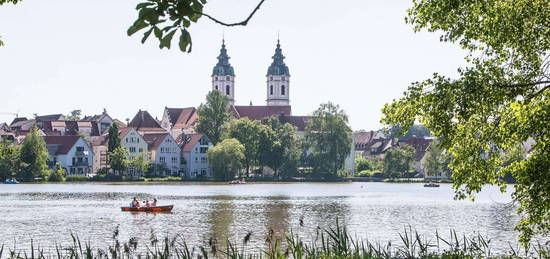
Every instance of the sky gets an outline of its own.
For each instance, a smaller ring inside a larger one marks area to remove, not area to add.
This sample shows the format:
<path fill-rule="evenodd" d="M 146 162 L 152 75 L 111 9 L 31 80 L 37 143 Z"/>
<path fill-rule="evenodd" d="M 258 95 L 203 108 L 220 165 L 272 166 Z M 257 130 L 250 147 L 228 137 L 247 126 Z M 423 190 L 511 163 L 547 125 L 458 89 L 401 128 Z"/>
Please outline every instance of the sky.
<path fill-rule="evenodd" d="M 237 105 L 265 105 L 266 92 L 266 72 L 273 56 L 278 34 L 290 73 L 290 97 L 293 115 L 309 115 L 322 103 L 331 102 L 338 104 L 348 114 L 352 130 L 371 130 L 380 128 L 381 110 L 384 104 L 400 97 L 411 83 L 428 78 L 435 72 L 455 77 L 457 68 L 464 65 L 465 52 L 456 45 L 439 41 L 439 33 L 420 32 L 414 34 L 412 26 L 404 22 L 406 11 L 411 5 L 411 0 L 359 0 L 339 1 L 317 0 L 267 0 L 246 27 L 224 27 L 204 18 L 190 28 L 194 50 L 189 54 L 180 52 L 175 43 L 171 50 L 159 49 L 157 40 L 151 36 L 146 44 L 141 44 L 141 31 L 129 38 L 125 32 L 138 15 L 135 9 L 138 0 L 26 0 L 14 6 L 9 4 L 0 7 L 0 35 L 5 44 L 0 50 L 0 122 L 12 122 L 15 113 L 29 117 L 35 114 L 67 113 L 78 108 L 86 115 L 100 114 L 105 108 L 110 115 L 123 121 L 134 116 L 140 108 L 161 119 L 164 107 L 188 107 L 200 105 L 211 88 L 211 75 L 224 36 L 236 77 L 235 96 Z M 207 3 L 204 12 L 224 21 L 235 22 L 243 20 L 260 0 L 212 0 Z"/>

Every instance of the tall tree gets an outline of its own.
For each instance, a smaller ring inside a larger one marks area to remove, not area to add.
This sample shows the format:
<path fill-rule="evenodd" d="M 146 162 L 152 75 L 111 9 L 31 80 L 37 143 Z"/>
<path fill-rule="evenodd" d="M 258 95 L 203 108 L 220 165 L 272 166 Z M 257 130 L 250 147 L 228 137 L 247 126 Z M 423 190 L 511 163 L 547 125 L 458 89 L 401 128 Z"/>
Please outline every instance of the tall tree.
<path fill-rule="evenodd" d="M 236 139 L 230 138 L 232 139 L 226 139 L 214 146 L 208 149 L 207 154 L 211 165 L 217 180 L 227 181 L 234 178 L 235 176 L 240 170 L 242 166 L 241 162 L 244 158 L 245 147 Z"/>
<path fill-rule="evenodd" d="M 230 124 L 228 132 L 229 137 L 237 139 L 245 148 L 244 155 L 243 163 L 245 167 L 247 176 L 249 175 L 251 166 L 255 165 L 258 160 L 260 152 L 260 140 L 262 131 L 264 131 L 260 122 L 256 121 L 249 120 L 248 118 L 242 118 L 237 120 L 233 120 Z M 270 134 L 265 132 L 264 132 L 264 134 Z"/>
<path fill-rule="evenodd" d="M 150 162 L 147 153 L 143 152 L 128 160 L 128 167 L 132 167 L 136 169 L 138 173 L 146 173 L 149 168 Z"/>
<path fill-rule="evenodd" d="M 260 148 L 259 152 L 261 163 L 270 167 L 274 170 L 276 176 L 281 176 L 285 179 L 289 179 L 297 172 L 298 164 L 302 150 L 302 143 L 301 138 L 297 136 L 296 129 L 295 127 L 288 123 L 282 124 L 277 116 L 272 116 L 264 120 L 261 122 L 271 130 L 271 140 L 268 138 L 261 138 L 260 142 L 267 143 L 264 144 L 265 148 Z"/>
<path fill-rule="evenodd" d="M 319 108 L 313 113 L 313 117 L 306 127 L 306 131 L 305 135 L 306 141 L 311 149 L 311 154 L 310 158 L 315 171 L 332 174 L 332 176 L 336 176 L 339 170 L 343 168 L 346 157 L 350 154 L 352 142 L 352 132 L 348 124 L 348 118 L 344 111 L 340 109 L 339 105 L 330 103 L 321 104 Z"/>
<path fill-rule="evenodd" d="M 231 115 L 228 111 L 229 105 L 229 99 L 218 91 L 211 91 L 206 97 L 206 103 L 200 105 L 197 111 L 199 116 L 196 127 L 197 132 L 201 133 L 207 136 L 214 145 L 221 141 L 222 135 L 227 123 L 231 120 Z"/>
<path fill-rule="evenodd" d="M 423 162 L 425 169 L 425 173 L 426 177 L 433 176 L 438 176 L 442 173 L 447 170 L 446 165 L 446 160 L 444 156 L 443 157 L 443 152 L 439 146 L 440 145 L 438 140 L 433 140 L 428 148 L 426 156 L 423 158 Z"/>
<path fill-rule="evenodd" d="M 509 1 L 495 0 L 477 1 L 415 0 L 406 20 L 418 31 L 425 29 L 432 32 L 441 32 L 441 41 L 457 43 L 468 53 L 465 59 L 470 64 L 458 70 L 458 75 L 452 78 L 437 74 L 425 81 L 413 83 L 401 98 L 382 108 L 385 116 L 382 121 L 387 124 L 401 124 L 405 130 L 416 121 L 423 123 L 441 140 L 442 148 L 449 151 L 453 159 L 450 164 L 453 175 L 456 197 L 461 199 L 474 196 L 486 184 L 507 185 L 502 179 L 504 172 L 510 172 L 517 180 L 513 194 L 514 200 L 518 202 L 518 214 L 522 217 L 516 229 L 521 232 L 520 241 L 527 246 L 533 235 L 550 235 L 550 149 L 550 69 L 550 25 L 548 17 L 550 7 L 547 0 L 519 0 Z M 530 156 L 520 162 L 502 168 L 501 150 L 508 150 L 514 145 L 527 141 L 531 137 L 535 143 Z"/>
<path fill-rule="evenodd" d="M 27 181 L 31 181 L 35 178 L 47 179 L 49 171 L 48 169 L 47 162 L 49 155 L 48 151 L 46 148 L 46 144 L 42 137 L 39 135 L 37 126 L 33 126 L 28 134 L 25 138 L 22 144 L 20 152 L 20 156 L 21 162 L 25 165 L 19 177 Z"/>
<path fill-rule="evenodd" d="M 0 179 L 5 179 L 15 177 L 20 174 L 21 169 L 20 152 L 20 146 L 15 146 L 8 140 L 4 138 L 0 138 Z"/>
<path fill-rule="evenodd" d="M 412 171 L 412 164 L 416 155 L 416 152 L 414 148 L 408 145 L 404 145 L 406 146 L 392 148 L 385 153 L 384 158 L 384 166 L 383 171 L 385 175 L 391 178 L 395 178 L 402 177 L 406 174 Z"/>
<path fill-rule="evenodd" d="M 111 168 L 115 173 L 116 174 L 120 175 L 123 171 L 127 169 L 129 161 L 127 157 L 128 157 L 128 150 L 120 146 L 109 152 L 109 164 Z"/>
<path fill-rule="evenodd" d="M 81 110 L 72 110 L 66 117 L 67 120 L 73 121 L 77 121 L 81 119 L 81 112 L 82 114 Z"/>
<path fill-rule="evenodd" d="M 110 127 L 108 131 L 108 152 L 112 152 L 116 149 L 121 146 L 121 141 L 119 135 L 119 130 L 117 125 L 115 124 L 117 123 L 113 123 Z"/>

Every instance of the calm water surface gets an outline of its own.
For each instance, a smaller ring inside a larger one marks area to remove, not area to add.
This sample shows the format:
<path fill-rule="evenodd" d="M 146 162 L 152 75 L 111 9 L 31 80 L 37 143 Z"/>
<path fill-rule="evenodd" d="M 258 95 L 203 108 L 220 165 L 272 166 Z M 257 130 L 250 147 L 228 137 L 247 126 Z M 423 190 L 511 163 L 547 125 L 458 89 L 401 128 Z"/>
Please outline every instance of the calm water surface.
<path fill-rule="evenodd" d="M 434 236 L 436 231 L 447 234 L 451 228 L 468 235 L 479 233 L 490 238 L 494 251 L 502 251 L 516 245 L 517 234 L 513 229 L 518 219 L 509 203 L 511 199 L 509 194 L 500 193 L 496 187 L 485 187 L 474 202 L 453 200 L 453 191 L 450 185 L 444 184 L 439 188 L 425 188 L 420 184 L 368 183 L 342 183 L 334 184 L 301 183 L 297 184 L 257 184 L 235 185 L 187 184 L 131 185 L 117 184 L 34 184 L 0 185 L 0 242 L 9 246 L 26 247 L 30 242 L 31 238 L 42 246 L 52 248 L 57 243 L 70 242 L 70 232 L 78 234 L 82 240 L 93 240 L 95 245 L 104 247 L 112 242 L 111 238 L 115 227 L 119 227 L 121 241 L 137 236 L 140 242 L 148 242 L 152 232 L 159 236 L 180 234 L 191 244 L 202 244 L 212 236 L 221 240 L 228 238 L 239 240 L 251 230 L 253 244 L 261 247 L 270 228 L 279 236 L 290 229 L 306 238 L 313 237 L 317 226 L 326 227 L 334 224 L 337 218 L 359 237 L 385 242 L 390 241 L 400 243 L 398 234 L 408 225 L 429 237 Z M 128 213 L 120 211 L 120 206 L 126 206 L 134 195 L 142 200 L 157 197 L 161 204 L 175 204 L 173 214 Z M 304 218 L 305 226 L 299 227 L 300 217 Z"/>

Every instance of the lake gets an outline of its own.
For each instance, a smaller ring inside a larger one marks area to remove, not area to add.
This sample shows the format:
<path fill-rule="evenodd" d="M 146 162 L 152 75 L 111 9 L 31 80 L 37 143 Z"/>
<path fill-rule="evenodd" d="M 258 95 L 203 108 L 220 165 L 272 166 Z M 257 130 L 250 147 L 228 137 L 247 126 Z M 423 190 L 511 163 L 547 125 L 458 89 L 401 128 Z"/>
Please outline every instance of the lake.
<path fill-rule="evenodd" d="M 105 246 L 112 243 L 112 234 L 118 225 L 121 240 L 126 241 L 131 237 L 138 237 L 140 243 L 148 242 L 152 232 L 160 238 L 169 235 L 181 234 L 186 241 L 193 244 L 202 244 L 211 237 L 240 241 L 248 232 L 252 232 L 252 244 L 262 246 L 270 228 L 280 237 L 289 229 L 306 238 L 312 238 L 317 226 L 326 227 L 334 225 L 337 219 L 358 237 L 376 241 L 400 243 L 399 234 L 408 226 L 429 237 L 434 237 L 436 230 L 448 238 L 450 229 L 455 229 L 457 233 L 471 235 L 478 233 L 490 238 L 493 252 L 508 250 L 510 244 L 515 247 L 517 234 L 513 229 L 518 219 L 511 204 L 510 194 L 514 187 L 509 187 L 507 195 L 500 193 L 497 187 L 487 186 L 478 194 L 475 202 L 453 200 L 453 191 L 450 184 L 442 184 L 440 188 L 424 188 L 422 184 L 376 183 L 308 183 L 252 184 L 238 185 L 182 183 L 160 184 L 113 184 L 86 183 L 82 184 L 34 184 L 0 185 L 0 242 L 11 248 L 15 242 L 18 248 L 29 247 L 31 238 L 45 248 L 54 248 L 56 243 L 69 243 L 71 232 L 79 235 L 82 240 L 93 240 L 94 245 Z M 120 206 L 128 206 L 133 196 L 141 200 L 159 198 L 159 204 L 175 204 L 173 214 L 132 213 L 120 211 Z M 304 226 L 299 226 L 300 217 L 305 222 Z"/>

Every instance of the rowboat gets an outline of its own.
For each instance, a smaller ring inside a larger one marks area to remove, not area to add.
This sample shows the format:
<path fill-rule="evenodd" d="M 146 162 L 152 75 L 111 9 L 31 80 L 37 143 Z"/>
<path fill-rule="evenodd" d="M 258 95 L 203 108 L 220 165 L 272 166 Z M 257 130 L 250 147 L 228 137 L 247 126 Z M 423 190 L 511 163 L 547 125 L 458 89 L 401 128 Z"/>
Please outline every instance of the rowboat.
<path fill-rule="evenodd" d="M 138 212 L 171 212 L 172 208 L 173 210 L 173 205 L 167 205 L 165 206 L 145 207 L 121 207 L 121 211 Z"/>

